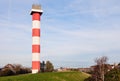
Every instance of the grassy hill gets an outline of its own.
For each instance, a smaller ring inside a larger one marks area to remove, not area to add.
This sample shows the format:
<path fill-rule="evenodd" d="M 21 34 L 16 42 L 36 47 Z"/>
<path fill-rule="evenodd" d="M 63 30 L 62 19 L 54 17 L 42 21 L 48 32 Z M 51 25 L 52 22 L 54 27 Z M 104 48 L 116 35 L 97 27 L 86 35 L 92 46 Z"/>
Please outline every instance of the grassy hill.
<path fill-rule="evenodd" d="M 28 74 L 15 76 L 1 77 L 0 76 L 0 81 L 84 81 L 85 78 L 89 77 L 89 75 L 81 72 L 54 72 L 52 73 L 46 73 L 32 74 Z"/>

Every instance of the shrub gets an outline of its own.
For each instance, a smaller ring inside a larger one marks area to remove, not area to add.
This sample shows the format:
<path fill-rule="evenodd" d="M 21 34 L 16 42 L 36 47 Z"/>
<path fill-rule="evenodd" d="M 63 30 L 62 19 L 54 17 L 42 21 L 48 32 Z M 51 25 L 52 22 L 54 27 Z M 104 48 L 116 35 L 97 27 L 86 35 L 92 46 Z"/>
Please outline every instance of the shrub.
<path fill-rule="evenodd" d="M 6 76 L 15 75 L 15 73 L 8 68 L 6 68 L 0 72 L 0 76 Z"/>
<path fill-rule="evenodd" d="M 107 72 L 107 74 L 105 76 L 105 81 L 120 81 L 120 69 L 116 68 L 114 69 L 110 70 L 112 71 Z"/>
<path fill-rule="evenodd" d="M 13 64 L 15 65 L 9 64 L 7 64 L 7 65 L 3 67 L 3 68 L 0 72 L 0 76 L 6 76 L 15 75 L 22 74 L 31 73 L 31 69 L 29 68 L 23 67 L 22 65 L 18 64 Z"/>

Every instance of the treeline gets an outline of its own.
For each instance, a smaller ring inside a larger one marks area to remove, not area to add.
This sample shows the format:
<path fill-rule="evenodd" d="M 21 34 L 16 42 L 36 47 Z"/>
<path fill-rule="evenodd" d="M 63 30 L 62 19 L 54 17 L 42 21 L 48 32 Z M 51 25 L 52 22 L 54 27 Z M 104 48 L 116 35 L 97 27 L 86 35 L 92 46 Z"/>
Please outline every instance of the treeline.
<path fill-rule="evenodd" d="M 18 64 L 8 64 L 6 65 L 2 68 L 0 68 L 0 76 L 6 76 L 17 75 L 22 74 L 31 73 L 31 71 L 32 73 L 31 68 L 23 67 L 22 65 Z M 41 67 L 40 73 L 43 72 L 53 72 L 54 71 L 54 67 L 52 63 L 50 61 L 46 61 L 46 63 L 43 61 L 44 62 L 40 63 L 40 67 L 41 65 L 40 69 Z"/>
<path fill-rule="evenodd" d="M 103 80 L 100 78 L 95 78 L 95 75 L 92 74 L 92 76 L 84 80 L 85 81 L 120 81 L 120 68 L 118 67 L 115 68 L 105 73 L 104 78 L 104 80 Z"/>
<path fill-rule="evenodd" d="M 31 73 L 31 68 L 23 67 L 22 65 L 18 64 L 8 64 L 6 65 L 2 68 L 0 70 L 0 76 L 8 76 L 22 74 Z"/>
<path fill-rule="evenodd" d="M 116 65 L 111 66 L 111 65 L 107 63 L 108 58 L 106 56 L 102 56 L 104 57 L 96 58 L 95 61 L 96 64 L 91 72 L 91 76 L 88 78 L 83 81 L 120 81 L 120 63 Z"/>

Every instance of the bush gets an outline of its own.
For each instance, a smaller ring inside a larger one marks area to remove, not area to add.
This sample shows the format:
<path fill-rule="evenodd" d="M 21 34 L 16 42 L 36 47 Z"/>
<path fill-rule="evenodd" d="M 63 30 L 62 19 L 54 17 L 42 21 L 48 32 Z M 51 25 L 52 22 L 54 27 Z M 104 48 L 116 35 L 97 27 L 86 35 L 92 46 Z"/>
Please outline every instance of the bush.
<path fill-rule="evenodd" d="M 8 68 L 5 69 L 0 72 L 0 76 L 6 76 L 15 75 L 15 73 Z"/>
<path fill-rule="evenodd" d="M 3 68 L 0 72 L 0 76 L 6 76 L 15 75 L 22 74 L 31 73 L 31 69 L 29 68 L 23 67 L 22 65 L 18 64 L 13 64 L 15 65 L 9 64 L 7 64 L 7 65 L 3 67 Z"/>
<path fill-rule="evenodd" d="M 107 72 L 107 74 L 105 76 L 105 81 L 120 81 L 120 69 L 116 68 L 114 69 L 110 70 L 112 71 Z"/>

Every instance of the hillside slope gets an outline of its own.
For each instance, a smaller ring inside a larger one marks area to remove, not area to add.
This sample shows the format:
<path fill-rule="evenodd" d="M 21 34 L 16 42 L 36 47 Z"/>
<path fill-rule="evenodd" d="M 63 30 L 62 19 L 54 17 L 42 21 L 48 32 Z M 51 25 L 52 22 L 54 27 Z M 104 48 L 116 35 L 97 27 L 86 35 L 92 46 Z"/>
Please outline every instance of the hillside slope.
<path fill-rule="evenodd" d="M 46 73 L 32 74 L 28 74 L 15 76 L 1 77 L 0 76 L 0 81 L 85 81 L 83 80 L 89 76 L 90 75 L 84 74 L 86 73 L 76 72 L 54 72 L 52 73 Z"/>

